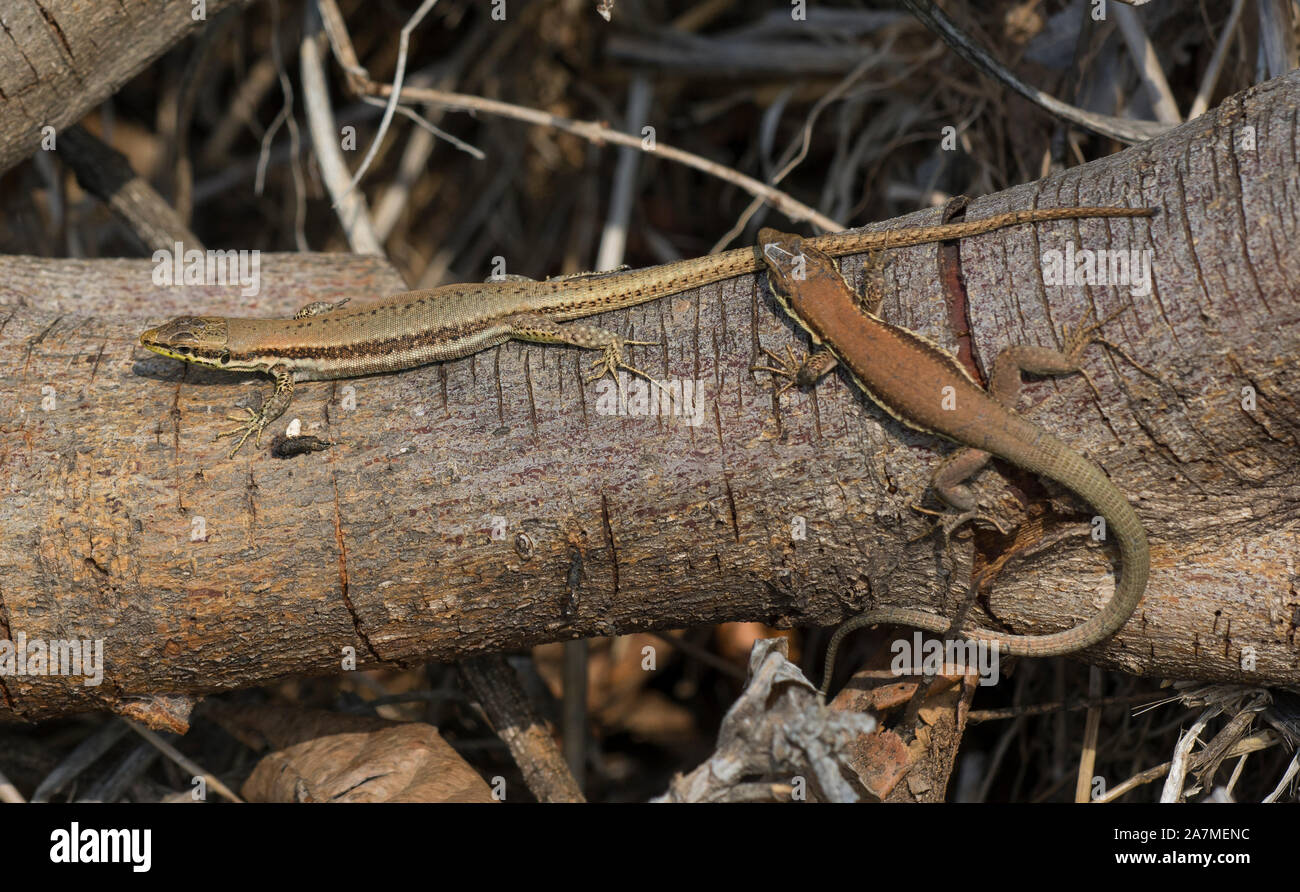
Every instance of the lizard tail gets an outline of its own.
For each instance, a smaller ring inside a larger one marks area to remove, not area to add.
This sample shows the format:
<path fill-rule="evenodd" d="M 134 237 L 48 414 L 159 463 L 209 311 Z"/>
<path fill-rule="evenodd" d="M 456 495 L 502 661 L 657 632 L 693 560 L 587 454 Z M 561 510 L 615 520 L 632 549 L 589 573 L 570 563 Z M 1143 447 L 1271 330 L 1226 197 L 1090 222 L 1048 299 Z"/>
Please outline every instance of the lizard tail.
<path fill-rule="evenodd" d="M 1040 451 L 1038 462 L 1017 461 L 1028 469 L 1055 480 L 1082 497 L 1084 492 L 1092 494 L 1086 499 L 1105 520 L 1108 535 L 1114 535 L 1120 554 L 1120 575 L 1113 596 L 1101 611 L 1085 622 L 1065 631 L 1040 636 L 1008 635 L 965 626 L 957 633 L 988 647 L 996 647 L 1011 656 L 1044 657 L 1070 653 L 1109 637 L 1121 628 L 1135 610 L 1145 589 L 1149 573 L 1149 554 L 1144 528 L 1138 516 L 1123 495 L 1096 465 L 1069 449 Z M 836 630 L 829 644 L 820 695 L 826 698 L 833 675 L 835 655 L 844 637 L 861 627 L 878 624 L 905 625 L 940 634 L 949 633 L 952 623 L 945 618 L 913 608 L 883 608 L 864 613 L 845 622 Z"/>

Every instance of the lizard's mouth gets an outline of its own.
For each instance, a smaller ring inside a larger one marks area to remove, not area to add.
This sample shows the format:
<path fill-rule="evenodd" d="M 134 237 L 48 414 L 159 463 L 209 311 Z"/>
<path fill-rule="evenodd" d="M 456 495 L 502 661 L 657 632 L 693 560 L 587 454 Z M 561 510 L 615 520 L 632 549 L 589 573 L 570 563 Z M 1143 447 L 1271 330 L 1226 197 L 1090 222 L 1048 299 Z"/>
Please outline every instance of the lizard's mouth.
<path fill-rule="evenodd" d="M 162 326 L 148 329 L 139 336 L 139 341 L 140 345 L 155 352 L 163 353 L 165 347 L 161 342 L 159 336 Z"/>
<path fill-rule="evenodd" d="M 160 326 L 148 330 L 140 335 L 139 342 L 141 346 L 153 352 L 166 357 L 186 361 L 193 361 L 195 357 L 194 348 L 189 345 L 176 344 L 163 336 L 163 330 L 167 326 Z"/>
<path fill-rule="evenodd" d="M 148 338 L 149 333 L 147 332 L 140 337 L 140 344 L 147 349 L 162 356 L 184 361 L 188 361 L 194 358 L 191 347 L 175 347 L 166 345 L 156 340 Z"/>

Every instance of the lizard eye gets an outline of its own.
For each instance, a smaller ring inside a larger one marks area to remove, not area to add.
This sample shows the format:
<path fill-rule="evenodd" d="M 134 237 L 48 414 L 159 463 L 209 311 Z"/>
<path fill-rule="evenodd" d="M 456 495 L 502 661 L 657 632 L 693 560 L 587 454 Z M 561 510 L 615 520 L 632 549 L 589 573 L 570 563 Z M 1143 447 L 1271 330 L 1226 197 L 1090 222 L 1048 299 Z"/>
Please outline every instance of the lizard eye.
<path fill-rule="evenodd" d="M 230 360 L 230 354 L 228 351 L 224 351 L 219 355 L 218 360 L 222 365 L 227 364 Z"/>
<path fill-rule="evenodd" d="M 192 349 L 187 346 L 178 346 L 176 349 L 178 353 L 185 355 L 189 355 L 192 353 Z"/>

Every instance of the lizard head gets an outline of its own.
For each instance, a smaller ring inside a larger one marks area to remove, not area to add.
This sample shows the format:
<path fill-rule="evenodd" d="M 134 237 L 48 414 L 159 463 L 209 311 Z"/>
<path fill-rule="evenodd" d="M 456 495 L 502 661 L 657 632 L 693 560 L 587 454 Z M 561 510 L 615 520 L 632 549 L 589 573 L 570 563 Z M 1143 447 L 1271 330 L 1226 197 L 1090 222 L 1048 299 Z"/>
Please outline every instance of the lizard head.
<path fill-rule="evenodd" d="M 140 334 L 140 345 L 163 356 L 214 368 L 226 368 L 230 360 L 227 325 L 226 320 L 221 317 L 207 316 L 182 316 Z"/>
<path fill-rule="evenodd" d="M 765 266 L 770 291 L 777 302 L 786 313 L 797 319 L 790 305 L 790 294 L 795 290 L 790 284 L 790 278 L 800 250 L 798 236 L 780 232 L 771 228 L 763 228 L 758 232 L 757 249 L 758 258 Z"/>
<path fill-rule="evenodd" d="M 771 292 L 781 308 L 803 327 L 809 331 L 802 308 L 805 303 L 815 299 L 824 282 L 833 281 L 839 279 L 838 268 L 833 259 L 827 255 L 808 246 L 800 236 L 780 232 L 770 228 L 762 228 L 758 234 L 757 247 L 759 260 L 765 264 Z"/>

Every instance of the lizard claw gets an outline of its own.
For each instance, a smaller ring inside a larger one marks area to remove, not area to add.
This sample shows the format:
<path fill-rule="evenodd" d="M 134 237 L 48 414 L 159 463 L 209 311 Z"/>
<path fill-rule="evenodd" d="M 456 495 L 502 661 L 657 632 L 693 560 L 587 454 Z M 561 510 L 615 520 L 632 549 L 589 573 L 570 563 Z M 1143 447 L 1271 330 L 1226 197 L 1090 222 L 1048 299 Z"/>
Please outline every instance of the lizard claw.
<path fill-rule="evenodd" d="M 1061 352 L 1070 357 L 1077 357 L 1094 340 L 1095 335 L 1101 324 L 1095 321 L 1095 312 L 1090 308 L 1087 314 L 1077 327 L 1067 325 L 1062 327 L 1062 339 L 1063 347 Z"/>
<path fill-rule="evenodd" d="M 1103 327 L 1129 308 L 1130 304 L 1125 304 L 1098 322 L 1096 318 L 1095 308 L 1090 307 L 1087 313 L 1077 327 L 1063 326 L 1062 331 L 1063 352 L 1068 356 L 1076 357 L 1090 344 L 1097 341 L 1105 341 L 1097 334 Z"/>
<path fill-rule="evenodd" d="M 586 379 L 587 383 L 595 382 L 608 374 L 614 379 L 619 390 L 621 400 L 623 396 L 623 387 L 617 371 L 622 368 L 646 380 L 652 385 L 672 397 L 672 392 L 662 383 L 647 373 L 630 365 L 624 360 L 621 347 L 628 344 L 638 345 L 662 343 L 657 341 L 639 341 L 619 339 L 616 343 L 607 344 L 601 348 L 603 354 L 592 362 L 593 369 L 597 369 L 594 375 Z"/>
<path fill-rule="evenodd" d="M 781 377 L 789 379 L 774 392 L 778 397 L 797 383 L 798 372 L 807 360 L 798 358 L 789 344 L 785 344 L 786 356 L 782 357 L 765 347 L 761 347 L 762 351 L 776 364 L 772 366 L 762 365 L 751 365 L 750 369 L 751 373 L 757 371 L 766 371 L 775 377 Z"/>
<path fill-rule="evenodd" d="M 616 371 L 623 363 L 621 352 L 615 344 L 605 345 L 601 350 L 601 355 L 592 361 L 591 366 L 595 373 L 585 379 L 588 384 L 599 380 L 608 374 L 613 377 L 617 377 Z"/>
<path fill-rule="evenodd" d="M 914 503 L 910 506 L 917 512 L 940 518 L 922 533 L 908 540 L 910 544 L 921 540 L 931 535 L 938 529 L 942 529 L 945 541 L 949 539 L 956 530 L 968 522 L 982 520 L 996 528 L 1003 536 L 1007 535 L 1008 531 L 996 516 L 982 513 L 975 509 L 954 513 L 950 511 L 935 511 Z"/>
<path fill-rule="evenodd" d="M 1100 321 L 1095 321 L 1095 311 L 1091 308 L 1078 327 L 1064 326 L 1062 330 L 1063 353 L 1077 361 L 1086 347 L 1092 343 L 1098 343 L 1120 355 L 1143 374 L 1163 384 L 1167 383 L 1161 375 L 1141 363 L 1122 347 L 1103 337 L 1099 332 L 1107 324 L 1125 311 L 1131 308 L 1131 303 L 1126 303 Z"/>
<path fill-rule="evenodd" d="M 228 458 L 233 458 L 250 436 L 254 436 L 254 448 L 259 447 L 261 434 L 270 421 L 250 408 L 244 407 L 248 417 L 236 415 L 227 416 L 227 420 L 243 422 L 233 430 L 218 433 L 214 439 L 220 439 L 224 437 L 239 436 L 238 440 L 228 454 Z"/>

